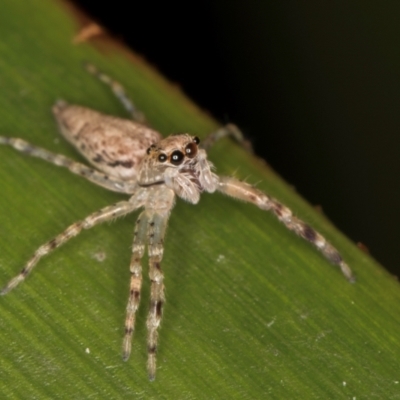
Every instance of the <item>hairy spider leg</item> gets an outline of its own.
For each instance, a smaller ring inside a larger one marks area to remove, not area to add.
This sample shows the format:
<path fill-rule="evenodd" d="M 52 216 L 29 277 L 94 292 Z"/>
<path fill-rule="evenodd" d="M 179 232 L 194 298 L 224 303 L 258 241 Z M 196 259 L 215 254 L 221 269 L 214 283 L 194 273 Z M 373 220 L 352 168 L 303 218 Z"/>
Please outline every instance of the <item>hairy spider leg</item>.
<path fill-rule="evenodd" d="M 41 246 L 37 250 L 18 275 L 11 279 L 7 285 L 1 290 L 0 295 L 4 295 L 13 289 L 26 278 L 42 257 L 50 253 L 57 248 L 79 234 L 84 229 L 89 229 L 100 223 L 111 220 L 129 213 L 137 208 L 137 204 L 126 201 L 122 201 L 101 209 L 93 213 L 81 221 L 76 222 L 68 227 L 66 230 Z"/>
<path fill-rule="evenodd" d="M 252 153 L 253 151 L 251 143 L 244 136 L 242 132 L 235 124 L 229 123 L 222 127 L 211 133 L 201 142 L 200 147 L 206 150 L 208 150 L 218 141 L 223 138 L 227 137 L 231 137 L 237 142 L 246 150 Z"/>
<path fill-rule="evenodd" d="M 123 85 L 98 69 L 97 67 L 89 63 L 85 65 L 87 71 L 93 75 L 110 88 L 116 97 L 121 103 L 125 109 L 130 115 L 133 120 L 142 124 L 146 124 L 146 119 L 144 114 L 139 110 L 129 96 L 127 95 Z"/>
<path fill-rule="evenodd" d="M 337 250 L 319 233 L 312 228 L 307 224 L 294 216 L 291 210 L 276 200 L 261 191 L 246 183 L 231 177 L 220 177 L 220 182 L 218 190 L 232 197 L 252 203 L 261 209 L 271 211 L 275 214 L 279 221 L 283 223 L 288 229 L 294 232 L 299 236 L 310 242 L 332 263 L 340 267 L 343 274 L 351 283 L 355 282 L 355 278 L 349 266 L 345 263 Z"/>
<path fill-rule="evenodd" d="M 147 366 L 149 379 L 154 381 L 156 372 L 156 359 L 158 340 L 158 329 L 160 325 L 165 301 L 164 284 L 164 275 L 161 269 L 161 265 L 164 249 L 164 237 L 170 212 L 169 208 L 158 210 L 145 209 L 140 215 L 136 223 L 130 268 L 131 274 L 130 291 L 126 310 L 125 333 L 123 344 L 122 354 L 125 361 L 129 358 L 131 351 L 131 345 L 134 329 L 136 312 L 139 306 L 142 280 L 142 271 L 141 260 L 144 254 L 146 241 L 148 245 L 149 265 L 149 275 L 151 283 L 150 294 L 150 303 L 147 321 L 148 336 L 147 343 L 148 359 Z M 173 204 L 171 201 L 171 208 Z"/>
<path fill-rule="evenodd" d="M 109 87 L 126 110 L 131 116 L 133 120 L 142 124 L 146 124 L 145 114 L 139 110 L 132 100 L 127 94 L 122 84 L 112 78 L 108 75 L 101 71 L 95 66 L 89 63 L 85 65 L 88 72 L 95 76 L 98 79 Z M 206 150 L 210 149 L 216 142 L 223 138 L 228 136 L 231 137 L 249 152 L 253 152 L 252 145 L 244 136 L 241 130 L 233 123 L 229 123 L 213 132 L 208 135 L 201 143 L 201 147 Z"/>
<path fill-rule="evenodd" d="M 151 216 L 149 226 L 149 242 L 148 246 L 149 260 L 149 274 L 151 285 L 150 307 L 146 325 L 147 325 L 148 333 L 147 347 L 148 351 L 148 361 L 147 366 L 149 379 L 154 381 L 156 370 L 156 358 L 158 338 L 158 329 L 161 322 L 163 310 L 163 306 L 165 302 L 164 283 L 164 275 L 161 269 L 161 261 L 163 256 L 164 246 L 164 238 L 169 216 L 169 210 L 154 212 Z"/>
<path fill-rule="evenodd" d="M 42 148 L 36 146 L 22 139 L 10 137 L 0 136 L 0 144 L 12 146 L 16 150 L 27 155 L 39 158 L 49 162 L 54 165 L 67 168 L 71 172 L 84 178 L 100 186 L 112 191 L 121 193 L 132 194 L 137 187 L 136 182 L 125 181 L 116 179 L 115 177 L 111 177 L 95 169 L 75 161 L 63 155 L 54 153 Z"/>
<path fill-rule="evenodd" d="M 148 222 L 148 216 L 144 210 L 139 216 L 136 222 L 134 233 L 134 236 L 130 266 L 131 277 L 130 282 L 130 289 L 127 307 L 126 308 L 125 332 L 122 349 L 122 356 L 124 361 L 126 361 L 130 358 L 132 338 L 135 326 L 135 315 L 140 303 L 142 280 L 142 271 L 141 260 L 144 254 L 147 238 Z"/>

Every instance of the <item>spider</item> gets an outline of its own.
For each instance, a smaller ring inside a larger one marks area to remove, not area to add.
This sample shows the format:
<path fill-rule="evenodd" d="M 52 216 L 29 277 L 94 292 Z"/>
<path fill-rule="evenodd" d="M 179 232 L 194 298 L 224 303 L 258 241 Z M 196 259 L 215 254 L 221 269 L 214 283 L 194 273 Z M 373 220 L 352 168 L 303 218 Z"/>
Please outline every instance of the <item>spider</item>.
<path fill-rule="evenodd" d="M 109 190 L 130 195 L 129 199 L 106 207 L 69 226 L 66 230 L 38 248 L 19 274 L 9 281 L 0 294 L 5 295 L 25 279 L 41 258 L 79 234 L 83 230 L 143 208 L 136 222 L 130 266 L 130 287 L 126 313 L 122 355 L 124 360 L 128 360 L 131 352 L 131 344 L 135 323 L 135 316 L 139 305 L 142 280 L 141 260 L 147 244 L 149 260 L 149 275 L 151 283 L 150 305 L 147 320 L 148 337 L 147 342 L 148 359 L 147 366 L 149 380 L 155 380 L 158 331 L 162 316 L 165 300 L 163 276 L 161 265 L 164 249 L 164 237 L 170 213 L 177 196 L 193 204 L 199 203 L 201 193 L 219 191 L 232 197 L 252 203 L 261 209 L 272 211 L 286 227 L 313 244 L 330 261 L 340 267 L 348 281 L 354 282 L 353 274 L 336 249 L 320 234 L 304 222 L 295 217 L 291 210 L 273 198 L 250 185 L 232 177 L 220 177 L 213 172 L 213 165 L 207 158 L 206 148 L 210 147 L 215 141 L 225 136 L 232 136 L 243 143 L 242 134 L 235 125 L 229 124 L 210 134 L 200 148 L 198 137 L 187 134 L 172 135 L 163 139 L 160 134 L 146 125 L 144 116 L 135 106 L 119 83 L 98 70 L 92 65 L 87 65 L 88 71 L 109 86 L 131 116 L 131 120 L 105 115 L 90 109 L 67 103 L 61 100 L 57 101 L 52 110 L 62 133 L 67 140 L 72 143 L 95 168 L 91 168 L 66 157 L 35 146 L 21 139 L 0 136 L 0 144 L 8 145 L 25 154 L 43 159 L 58 166 L 64 167 L 96 184 Z"/>

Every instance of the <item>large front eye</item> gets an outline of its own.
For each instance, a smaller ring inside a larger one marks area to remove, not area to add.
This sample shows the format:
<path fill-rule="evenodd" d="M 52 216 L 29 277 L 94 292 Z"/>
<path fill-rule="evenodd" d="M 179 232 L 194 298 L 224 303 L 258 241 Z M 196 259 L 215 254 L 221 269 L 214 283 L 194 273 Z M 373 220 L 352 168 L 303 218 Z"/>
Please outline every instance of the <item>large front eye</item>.
<path fill-rule="evenodd" d="M 170 162 L 175 165 L 180 165 L 182 162 L 184 158 L 184 154 L 181 151 L 177 150 L 173 152 L 170 157 Z"/>
<path fill-rule="evenodd" d="M 192 158 L 196 156 L 197 152 L 197 144 L 196 146 L 195 142 L 191 142 L 186 146 L 185 151 L 187 157 Z"/>

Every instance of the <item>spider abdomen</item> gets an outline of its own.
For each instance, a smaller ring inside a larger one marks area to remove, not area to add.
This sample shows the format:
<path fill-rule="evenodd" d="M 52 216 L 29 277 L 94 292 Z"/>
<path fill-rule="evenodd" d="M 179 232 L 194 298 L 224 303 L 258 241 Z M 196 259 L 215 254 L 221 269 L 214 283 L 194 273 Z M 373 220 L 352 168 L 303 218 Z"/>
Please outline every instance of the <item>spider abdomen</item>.
<path fill-rule="evenodd" d="M 78 105 L 70 105 L 63 101 L 58 101 L 53 107 L 53 112 L 63 135 L 88 161 L 98 169 L 110 176 L 125 180 L 136 179 L 140 161 L 146 156 L 146 151 L 151 144 L 158 142 L 161 138 L 160 134 L 144 125 L 137 122 L 112 116 L 105 115 L 93 110 Z"/>

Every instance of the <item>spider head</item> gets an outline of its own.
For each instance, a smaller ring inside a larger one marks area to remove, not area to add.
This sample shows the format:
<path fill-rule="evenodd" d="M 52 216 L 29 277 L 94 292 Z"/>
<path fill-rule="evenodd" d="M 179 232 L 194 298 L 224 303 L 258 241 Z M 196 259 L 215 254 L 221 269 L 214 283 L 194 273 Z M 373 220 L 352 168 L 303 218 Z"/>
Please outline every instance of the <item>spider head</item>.
<path fill-rule="evenodd" d="M 166 138 L 157 144 L 152 144 L 146 151 L 147 155 L 159 164 L 163 166 L 178 167 L 183 164 L 187 164 L 196 157 L 198 150 L 198 145 L 200 141 L 198 137 L 185 134 L 173 135 Z"/>
<path fill-rule="evenodd" d="M 158 184 L 163 184 L 175 191 L 177 195 L 190 202 L 197 203 L 200 197 L 200 193 L 205 190 L 206 191 L 212 192 L 216 189 L 218 182 L 217 176 L 211 172 L 212 165 L 207 159 L 206 151 L 198 147 L 200 141 L 198 137 L 185 134 L 172 135 L 151 146 L 147 149 L 147 156 L 143 161 L 139 176 L 139 185 L 144 186 L 150 186 Z"/>

